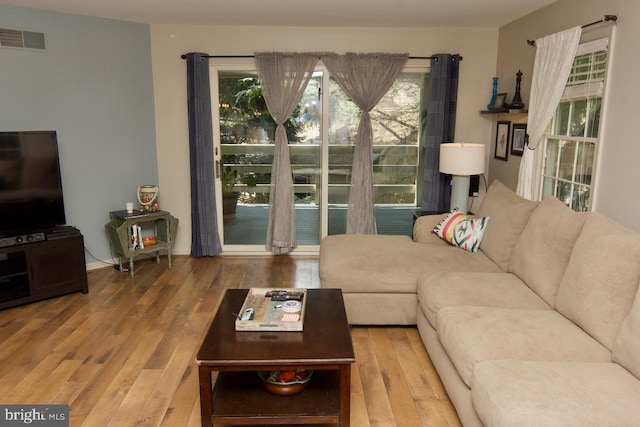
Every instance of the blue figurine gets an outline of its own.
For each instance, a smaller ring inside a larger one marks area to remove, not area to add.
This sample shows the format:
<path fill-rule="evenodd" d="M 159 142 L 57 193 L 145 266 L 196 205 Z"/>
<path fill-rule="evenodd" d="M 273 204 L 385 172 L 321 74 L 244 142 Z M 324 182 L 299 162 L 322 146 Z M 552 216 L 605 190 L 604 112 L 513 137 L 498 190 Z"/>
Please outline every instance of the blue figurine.
<path fill-rule="evenodd" d="M 492 79 L 493 83 L 492 94 L 491 99 L 487 107 L 488 110 L 492 110 L 495 102 L 495 99 L 497 95 L 497 91 L 498 77 L 493 77 Z"/>

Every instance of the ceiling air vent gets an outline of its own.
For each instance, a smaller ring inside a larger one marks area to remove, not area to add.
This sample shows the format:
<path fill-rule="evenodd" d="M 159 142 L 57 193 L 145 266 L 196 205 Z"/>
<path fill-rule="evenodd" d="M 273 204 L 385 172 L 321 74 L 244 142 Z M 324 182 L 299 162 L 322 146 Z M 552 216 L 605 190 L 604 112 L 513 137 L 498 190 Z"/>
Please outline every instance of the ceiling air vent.
<path fill-rule="evenodd" d="M 46 50 L 45 38 L 45 34 L 41 32 L 0 28 L 0 47 L 22 48 L 40 50 Z"/>

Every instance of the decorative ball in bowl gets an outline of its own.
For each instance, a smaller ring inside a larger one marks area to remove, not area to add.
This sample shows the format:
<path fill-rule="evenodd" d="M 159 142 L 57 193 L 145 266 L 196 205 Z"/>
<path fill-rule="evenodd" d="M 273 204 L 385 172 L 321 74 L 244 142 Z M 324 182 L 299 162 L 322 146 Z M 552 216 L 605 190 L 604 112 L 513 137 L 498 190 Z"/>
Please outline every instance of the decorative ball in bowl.
<path fill-rule="evenodd" d="M 264 387 L 267 391 L 273 394 L 283 396 L 287 396 L 299 393 L 304 389 L 311 378 L 313 371 L 301 369 L 293 370 L 258 371 L 258 375 L 261 379 Z"/>
<path fill-rule="evenodd" d="M 146 246 L 152 246 L 156 244 L 157 243 L 157 239 L 156 236 L 143 236 L 142 239 L 143 244 Z"/>

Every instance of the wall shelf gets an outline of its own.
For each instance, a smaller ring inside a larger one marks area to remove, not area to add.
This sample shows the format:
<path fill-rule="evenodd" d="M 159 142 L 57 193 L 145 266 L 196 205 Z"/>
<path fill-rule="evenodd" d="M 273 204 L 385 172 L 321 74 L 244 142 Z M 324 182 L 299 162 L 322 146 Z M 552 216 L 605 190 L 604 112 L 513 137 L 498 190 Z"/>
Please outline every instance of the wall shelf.
<path fill-rule="evenodd" d="M 481 110 L 479 114 L 488 115 L 507 114 L 511 115 L 518 114 L 527 114 L 529 110 L 525 109 L 520 109 L 522 110 L 501 110 L 497 111 L 487 110 Z"/>

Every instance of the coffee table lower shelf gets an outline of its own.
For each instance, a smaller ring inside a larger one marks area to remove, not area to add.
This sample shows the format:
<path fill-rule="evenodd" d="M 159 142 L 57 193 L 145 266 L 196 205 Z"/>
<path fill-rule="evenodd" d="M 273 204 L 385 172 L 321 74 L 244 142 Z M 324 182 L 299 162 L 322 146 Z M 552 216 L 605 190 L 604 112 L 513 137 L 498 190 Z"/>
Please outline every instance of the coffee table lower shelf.
<path fill-rule="evenodd" d="M 212 424 L 336 424 L 340 422 L 340 370 L 319 370 L 315 371 L 306 388 L 300 393 L 290 396 L 279 396 L 271 394 L 264 389 L 260 379 L 255 371 L 229 371 L 219 372 L 212 396 Z"/>

